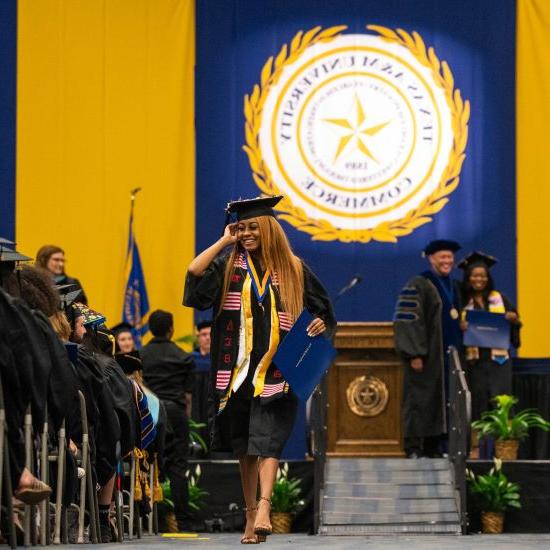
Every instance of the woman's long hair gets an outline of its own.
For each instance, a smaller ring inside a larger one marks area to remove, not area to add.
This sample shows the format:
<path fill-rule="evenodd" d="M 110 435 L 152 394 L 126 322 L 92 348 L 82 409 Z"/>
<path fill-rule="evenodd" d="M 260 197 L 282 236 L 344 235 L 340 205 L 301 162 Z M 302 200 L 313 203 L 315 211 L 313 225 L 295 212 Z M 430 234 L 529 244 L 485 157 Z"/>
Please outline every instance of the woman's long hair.
<path fill-rule="evenodd" d="M 487 307 L 490 293 L 495 289 L 494 281 L 488 268 L 482 264 L 473 264 L 465 269 L 462 285 L 463 304 L 467 305 L 474 295 L 474 291 L 470 282 L 470 278 L 473 270 L 480 267 L 484 268 L 488 279 L 486 288 L 482 292 L 482 298 L 484 306 Z"/>
<path fill-rule="evenodd" d="M 47 269 L 47 265 L 49 260 L 52 255 L 56 253 L 60 253 L 60 252 L 64 254 L 64 250 L 58 246 L 54 245 L 44 245 L 38 250 L 35 262 L 35 265 L 43 269 Z"/>
<path fill-rule="evenodd" d="M 269 269 L 272 275 L 277 274 L 279 292 L 284 311 L 291 315 L 294 320 L 299 316 L 303 309 L 304 284 L 303 267 L 300 259 L 293 254 L 290 244 L 279 222 L 273 216 L 261 216 L 256 218 L 259 227 L 261 260 L 265 269 Z M 225 269 L 222 298 L 220 304 L 220 313 L 226 297 L 234 271 L 234 263 L 237 257 L 243 250 L 238 241 L 231 252 Z"/>

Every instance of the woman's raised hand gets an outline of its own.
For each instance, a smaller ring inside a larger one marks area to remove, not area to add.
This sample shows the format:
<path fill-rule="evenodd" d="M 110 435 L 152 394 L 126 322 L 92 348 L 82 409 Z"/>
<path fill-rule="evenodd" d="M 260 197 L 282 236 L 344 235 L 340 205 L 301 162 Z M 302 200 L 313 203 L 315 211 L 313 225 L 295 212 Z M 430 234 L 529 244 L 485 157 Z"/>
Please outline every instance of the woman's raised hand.
<path fill-rule="evenodd" d="M 237 223 L 230 223 L 232 224 L 228 224 L 225 228 L 223 237 L 227 244 L 227 245 L 234 244 L 237 240 L 236 232 L 237 228 Z"/>
<path fill-rule="evenodd" d="M 320 318 L 314 318 L 308 326 L 307 331 L 308 336 L 312 337 L 317 336 L 323 333 L 326 329 L 325 322 Z"/>

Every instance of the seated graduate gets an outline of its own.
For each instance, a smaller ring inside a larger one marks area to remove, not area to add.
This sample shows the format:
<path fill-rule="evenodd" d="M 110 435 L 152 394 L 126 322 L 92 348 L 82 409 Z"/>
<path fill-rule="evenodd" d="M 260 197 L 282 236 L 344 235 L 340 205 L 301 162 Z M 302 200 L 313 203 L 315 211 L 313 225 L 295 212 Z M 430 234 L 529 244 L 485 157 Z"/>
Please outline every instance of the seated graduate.
<path fill-rule="evenodd" d="M 281 372 L 271 361 L 278 346 L 305 307 L 315 318 L 306 329 L 309 335 L 332 334 L 335 328 L 335 319 L 327 292 L 309 268 L 293 253 L 283 229 L 275 217 L 273 208 L 283 197 L 264 197 L 228 203 L 227 213 L 237 215 L 237 222 L 228 224 L 222 237 L 195 258 L 189 266 L 185 286 L 184 305 L 202 310 L 213 307 L 211 389 L 215 406 L 212 416 L 212 445 L 215 450 L 220 440 L 220 431 L 227 430 L 233 452 L 239 459 L 243 493 L 246 506 L 246 526 L 241 543 L 256 544 L 272 531 L 270 520 L 270 500 L 281 453 L 291 433 L 297 409 L 297 399 L 283 378 Z M 260 484 L 260 500 L 256 503 L 258 476 Z"/>
<path fill-rule="evenodd" d="M 517 311 L 507 297 L 496 289 L 490 270 L 497 262 L 496 258 L 482 252 L 476 251 L 470 254 L 457 265 L 465 271 L 462 285 L 463 307 L 460 326 L 463 331 L 467 331 L 466 313 L 471 310 L 482 310 L 494 313 L 503 313 L 510 324 L 510 344 L 517 349 L 520 345 L 519 333 L 521 325 Z M 464 353 L 466 364 L 466 373 L 471 396 L 472 421 L 478 420 L 483 412 L 493 407 L 492 399 L 499 394 L 512 394 L 512 367 L 508 349 L 495 349 L 464 346 Z M 470 458 L 479 458 L 479 443 L 477 431 L 472 430 Z"/>
<path fill-rule="evenodd" d="M 136 350 L 136 346 L 132 331 L 134 327 L 128 323 L 122 322 L 110 328 L 115 338 L 116 349 L 116 353 L 129 353 Z"/>
<path fill-rule="evenodd" d="M 11 482 L 14 496 L 26 504 L 36 504 L 49 496 L 52 488 L 35 477 L 25 465 L 25 450 L 23 432 L 23 418 L 28 405 L 33 403 L 35 409 L 42 413 L 46 398 L 44 392 L 46 388 L 45 383 L 39 384 L 40 390 L 36 392 L 29 392 L 24 390 L 32 387 L 34 373 L 38 368 L 30 351 L 33 335 L 26 330 L 30 319 L 33 330 L 37 328 L 27 305 L 5 292 L 13 278 L 18 262 L 28 261 L 32 259 L 14 250 L 14 243 L 4 238 L 0 238 L 0 327 L 0 387 L 2 406 L 5 412 L 7 426 L 8 456 L 3 458 L 9 461 Z"/>

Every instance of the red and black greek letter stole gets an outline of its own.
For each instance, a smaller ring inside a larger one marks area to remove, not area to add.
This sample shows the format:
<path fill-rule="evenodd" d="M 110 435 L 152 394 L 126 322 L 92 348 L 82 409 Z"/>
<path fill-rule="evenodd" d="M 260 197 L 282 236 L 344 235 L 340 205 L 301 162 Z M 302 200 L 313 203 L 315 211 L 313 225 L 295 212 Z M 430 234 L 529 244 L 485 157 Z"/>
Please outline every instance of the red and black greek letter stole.
<path fill-rule="evenodd" d="M 221 329 L 219 350 L 216 363 L 215 389 L 220 398 L 219 413 L 223 410 L 232 392 L 239 373 L 242 369 L 244 362 L 248 361 L 252 343 L 252 332 L 251 297 L 253 282 L 248 274 L 246 254 L 240 253 L 234 261 L 234 270 L 227 293 L 219 315 L 218 325 Z M 273 272 L 268 290 L 271 295 L 271 323 L 270 348 L 257 366 L 254 378 L 255 396 L 259 396 L 263 402 L 268 402 L 288 392 L 288 385 L 284 380 L 280 371 L 271 363 L 271 359 L 278 345 L 292 327 L 292 318 L 283 310 L 278 289 L 278 275 Z M 240 350 L 240 346 L 245 346 L 249 349 Z M 242 319 L 245 325 L 241 329 Z M 252 368 L 248 363 L 246 368 Z M 236 365 L 239 357 L 240 364 Z"/>

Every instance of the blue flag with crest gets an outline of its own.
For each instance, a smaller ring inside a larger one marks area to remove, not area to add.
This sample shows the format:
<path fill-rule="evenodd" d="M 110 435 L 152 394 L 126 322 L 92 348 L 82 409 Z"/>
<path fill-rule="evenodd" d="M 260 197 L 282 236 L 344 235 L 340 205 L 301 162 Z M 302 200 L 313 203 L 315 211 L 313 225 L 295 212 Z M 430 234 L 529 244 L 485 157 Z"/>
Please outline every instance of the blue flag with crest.
<path fill-rule="evenodd" d="M 144 276 L 138 246 L 136 241 L 133 223 L 133 211 L 135 194 L 133 193 L 131 198 L 132 202 L 129 224 L 129 235 L 126 259 L 126 278 L 127 282 L 125 288 L 123 308 L 123 321 L 134 327 L 132 331 L 137 347 L 141 347 L 142 339 L 148 331 L 148 326 L 149 304 Z"/>

